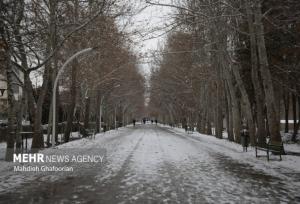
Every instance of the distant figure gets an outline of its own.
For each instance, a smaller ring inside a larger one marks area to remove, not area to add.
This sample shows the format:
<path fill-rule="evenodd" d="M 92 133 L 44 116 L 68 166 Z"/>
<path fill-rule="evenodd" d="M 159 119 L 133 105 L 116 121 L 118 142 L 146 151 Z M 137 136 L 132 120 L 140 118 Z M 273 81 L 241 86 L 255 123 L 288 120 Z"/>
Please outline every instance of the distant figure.
<path fill-rule="evenodd" d="M 147 123 L 146 122 L 146 119 L 144 117 L 143 119 L 143 124 Z"/>
<path fill-rule="evenodd" d="M 156 126 L 158 122 L 156 118 L 155 120 Z"/>
<path fill-rule="evenodd" d="M 137 120 L 133 119 L 133 126 L 135 126 L 136 121 Z"/>
<path fill-rule="evenodd" d="M 189 131 L 188 130 L 188 125 L 184 125 L 185 132 Z"/>
<path fill-rule="evenodd" d="M 151 124 L 153 124 L 153 120 L 151 118 Z"/>
<path fill-rule="evenodd" d="M 243 152 L 247 152 L 247 150 L 249 143 L 248 145 L 249 141 L 249 135 L 248 128 L 246 124 L 243 124 L 242 127 L 242 129 L 240 133 L 241 135 L 241 143 L 243 147 Z"/>

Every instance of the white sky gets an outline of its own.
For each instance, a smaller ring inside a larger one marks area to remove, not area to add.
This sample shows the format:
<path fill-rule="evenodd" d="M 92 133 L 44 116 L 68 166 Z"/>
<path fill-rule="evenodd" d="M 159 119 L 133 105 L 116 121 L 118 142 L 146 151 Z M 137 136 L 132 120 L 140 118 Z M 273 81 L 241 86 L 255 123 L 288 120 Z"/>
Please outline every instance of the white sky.
<path fill-rule="evenodd" d="M 156 6 L 149 6 L 138 14 L 133 18 L 133 22 L 132 29 L 137 30 L 142 34 L 140 35 L 134 36 L 134 41 L 138 42 L 135 48 L 136 52 L 144 55 L 144 56 L 154 50 L 157 50 L 159 46 L 162 46 L 166 37 L 165 33 L 166 29 L 166 25 L 170 23 L 169 14 L 172 14 L 172 9 L 168 7 Z M 140 66 L 142 74 L 149 75 L 151 66 L 148 62 L 152 60 L 145 58 Z M 162 0 L 159 2 L 166 3 L 170 3 L 172 0 Z M 144 3 L 140 3 L 140 7 L 147 5 Z"/>

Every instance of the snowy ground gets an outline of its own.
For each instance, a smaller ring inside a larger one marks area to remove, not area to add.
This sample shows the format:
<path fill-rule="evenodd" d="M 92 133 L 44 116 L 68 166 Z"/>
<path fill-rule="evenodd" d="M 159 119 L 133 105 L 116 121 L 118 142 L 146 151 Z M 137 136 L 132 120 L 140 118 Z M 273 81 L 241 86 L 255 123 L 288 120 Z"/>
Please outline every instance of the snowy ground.
<path fill-rule="evenodd" d="M 77 170 L 72 173 L 50 173 L 46 174 L 32 173 L 15 173 L 11 171 L 13 163 L 1 162 L 0 175 L 0 203 L 295 203 L 300 202 L 300 161 L 298 156 L 283 156 L 283 162 L 276 161 L 277 157 L 272 157 L 273 161 L 267 162 L 265 157 L 255 158 L 253 150 L 243 154 L 241 146 L 224 140 L 219 140 L 213 137 L 196 133 L 190 134 L 184 133 L 182 129 L 176 129 L 148 124 L 125 128 L 103 134 L 97 135 L 95 140 L 91 139 L 84 139 L 75 141 L 62 145 L 57 149 L 47 149 L 42 153 L 51 154 L 59 151 L 71 153 L 90 153 L 95 154 L 102 148 L 107 149 L 105 163 L 96 165 L 86 164 L 74 164 Z"/>
<path fill-rule="evenodd" d="M 7 142 L 0 142 L 0 161 L 5 159 L 6 143 Z M 27 141 L 27 150 L 29 151 L 31 149 L 32 139 L 33 138 L 28 138 Z M 73 138 L 79 138 L 79 133 L 77 132 L 72 132 L 70 136 L 71 140 Z M 58 142 L 60 142 L 61 143 L 63 138 L 63 134 L 58 134 Z M 25 146 L 26 148 L 26 141 L 24 137 L 23 141 L 24 151 L 26 151 Z M 47 136 L 48 135 L 44 134 L 44 141 L 47 141 Z"/>

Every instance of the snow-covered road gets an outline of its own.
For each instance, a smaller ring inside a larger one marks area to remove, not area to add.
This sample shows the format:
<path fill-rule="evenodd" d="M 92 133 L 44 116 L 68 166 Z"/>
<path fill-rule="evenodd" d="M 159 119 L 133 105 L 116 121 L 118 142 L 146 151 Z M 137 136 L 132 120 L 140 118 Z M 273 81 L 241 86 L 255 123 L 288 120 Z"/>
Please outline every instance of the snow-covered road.
<path fill-rule="evenodd" d="M 0 202 L 7 203 L 293 203 L 300 202 L 299 189 L 292 183 L 283 179 L 259 170 L 249 164 L 238 161 L 215 150 L 206 143 L 179 132 L 175 133 L 170 128 L 152 125 L 139 125 L 135 127 L 123 128 L 112 134 L 100 135 L 94 140 L 85 142 L 89 150 L 94 151 L 100 147 L 105 148 L 107 152 L 106 162 L 100 165 L 90 166 L 86 168 L 81 168 L 80 172 L 69 174 L 65 174 L 54 180 L 48 175 L 33 175 L 31 180 L 10 191 L 0 193 Z M 84 146 L 84 141 L 74 141 Z M 8 176 L 0 179 L 10 178 Z M 86 151 L 85 147 L 82 151 Z"/>

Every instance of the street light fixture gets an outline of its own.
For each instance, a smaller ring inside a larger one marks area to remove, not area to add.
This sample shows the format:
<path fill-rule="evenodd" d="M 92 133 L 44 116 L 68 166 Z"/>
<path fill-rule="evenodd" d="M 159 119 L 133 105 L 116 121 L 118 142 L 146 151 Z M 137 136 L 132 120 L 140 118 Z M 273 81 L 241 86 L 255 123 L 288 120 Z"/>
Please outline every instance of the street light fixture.
<path fill-rule="evenodd" d="M 56 125 L 55 127 L 56 121 L 56 93 L 58 82 L 59 79 L 65 69 L 69 63 L 73 61 L 78 56 L 91 51 L 95 50 L 97 48 L 87 48 L 77 52 L 73 55 L 64 63 L 62 67 L 58 72 L 57 76 L 56 76 L 53 88 L 53 113 L 52 130 L 52 147 L 55 147 L 55 143 Z"/>

